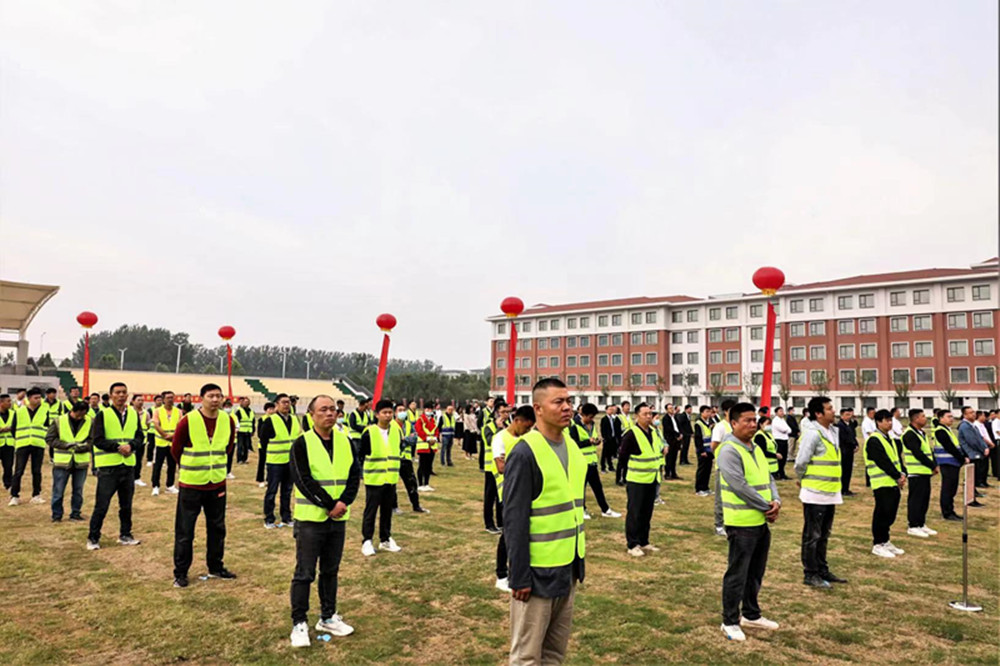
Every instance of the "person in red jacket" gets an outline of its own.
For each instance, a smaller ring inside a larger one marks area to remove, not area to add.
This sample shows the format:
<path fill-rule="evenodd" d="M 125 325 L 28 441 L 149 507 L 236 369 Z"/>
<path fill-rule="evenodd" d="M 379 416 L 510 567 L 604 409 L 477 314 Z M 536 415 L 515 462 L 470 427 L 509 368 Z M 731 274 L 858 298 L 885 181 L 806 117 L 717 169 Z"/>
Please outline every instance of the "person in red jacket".
<path fill-rule="evenodd" d="M 425 492 L 435 491 L 430 484 L 435 452 L 438 448 L 438 428 L 431 402 L 426 402 L 422 414 L 414 424 L 418 439 L 416 450 L 419 459 L 417 475 L 418 491 Z"/>

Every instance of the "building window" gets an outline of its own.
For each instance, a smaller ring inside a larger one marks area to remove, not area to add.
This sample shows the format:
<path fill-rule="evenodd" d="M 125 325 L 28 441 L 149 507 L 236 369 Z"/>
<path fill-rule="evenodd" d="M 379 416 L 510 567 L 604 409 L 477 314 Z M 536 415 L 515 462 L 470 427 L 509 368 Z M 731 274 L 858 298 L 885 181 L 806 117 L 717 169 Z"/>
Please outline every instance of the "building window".
<path fill-rule="evenodd" d="M 550 341 L 550 348 L 553 349 L 559 349 L 560 347 L 560 338 L 551 338 Z"/>
<path fill-rule="evenodd" d="M 795 361 L 801 361 L 805 360 L 805 351 L 806 349 L 803 345 L 798 347 L 790 347 L 790 360 Z"/>
<path fill-rule="evenodd" d="M 658 376 L 654 373 L 647 373 L 645 376 L 645 385 L 650 386 L 658 386 Z"/>
<path fill-rule="evenodd" d="M 949 343 L 949 356 L 968 356 L 969 345 L 967 340 L 951 340 Z"/>
<path fill-rule="evenodd" d="M 548 338 L 541 338 L 537 340 L 537 345 L 539 350 L 548 350 Z"/>
<path fill-rule="evenodd" d="M 870 309 L 875 307 L 875 299 L 874 294 L 860 294 L 859 297 L 859 309 Z"/>
<path fill-rule="evenodd" d="M 794 385 L 806 385 L 806 372 L 803 370 L 793 370 L 791 373 L 791 383 Z"/>
<path fill-rule="evenodd" d="M 570 368 L 577 367 L 577 357 L 575 356 L 567 356 L 567 367 Z"/>
<path fill-rule="evenodd" d="M 913 315 L 913 331 L 928 331 L 932 329 L 932 319 L 930 315 Z"/>
<path fill-rule="evenodd" d="M 993 312 L 973 312 L 972 318 L 973 328 L 993 328 Z"/>
<path fill-rule="evenodd" d="M 853 303 L 853 296 L 849 295 L 843 295 L 838 297 L 838 310 L 852 310 L 854 306 Z"/>
<path fill-rule="evenodd" d="M 817 321 L 815 322 L 809 322 L 809 336 L 825 336 L 825 321 Z"/>
<path fill-rule="evenodd" d="M 915 384 L 932 384 L 934 381 L 934 372 L 933 368 L 917 368 L 915 371 Z"/>
<path fill-rule="evenodd" d="M 657 314 L 655 311 L 645 312 L 645 323 L 650 324 L 655 324 L 657 320 Z"/>
<path fill-rule="evenodd" d="M 933 343 L 929 341 L 919 341 L 914 343 L 914 357 L 929 357 L 933 356 Z"/>
<path fill-rule="evenodd" d="M 755 349 L 751 351 L 751 359 L 750 359 L 752 363 L 763 363 L 764 350 L 760 349 Z"/>
<path fill-rule="evenodd" d="M 637 387 L 642 385 L 642 374 L 630 374 L 630 386 Z"/>
<path fill-rule="evenodd" d="M 910 373 L 908 369 L 897 368 L 892 370 L 892 382 L 895 384 L 910 384 Z"/>
<path fill-rule="evenodd" d="M 841 335 L 853 335 L 855 331 L 855 325 L 854 320 L 850 319 L 845 320 L 838 320 L 838 333 Z"/>
<path fill-rule="evenodd" d="M 763 304 L 753 304 L 749 306 L 749 316 L 752 318 L 761 318 L 763 315 Z"/>
<path fill-rule="evenodd" d="M 658 333 L 655 331 L 645 332 L 645 345 L 654 345 L 658 343 Z"/>
<path fill-rule="evenodd" d="M 699 355 L 698 352 L 687 352 L 687 363 L 693 365 L 698 364 L 698 359 Z"/>
<path fill-rule="evenodd" d="M 568 318 L 567 321 L 567 329 L 576 329 L 577 327 L 577 321 L 579 321 L 575 318 Z"/>
<path fill-rule="evenodd" d="M 697 330 L 687 331 L 686 338 L 688 343 L 698 343 L 699 336 Z"/>
<path fill-rule="evenodd" d="M 505 376 L 501 375 L 499 375 L 495 377 L 495 382 L 497 387 L 503 387 L 505 384 Z"/>
<path fill-rule="evenodd" d="M 612 382 L 612 386 L 622 386 L 622 374 L 612 374 L 611 377 Z"/>
<path fill-rule="evenodd" d="M 738 306 L 727 306 L 725 313 L 727 320 L 738 319 Z"/>
<path fill-rule="evenodd" d="M 877 358 L 877 344 L 873 343 L 869 343 L 865 344 L 860 344 L 860 358 L 865 359 L 870 359 Z"/>
<path fill-rule="evenodd" d="M 809 350 L 809 354 L 810 360 L 826 360 L 826 347 L 822 345 L 816 345 L 814 346 L 810 346 Z"/>
<path fill-rule="evenodd" d="M 641 345 L 643 336 L 641 332 L 632 332 L 630 335 L 630 343 L 633 345 Z"/>
<path fill-rule="evenodd" d="M 995 355 L 995 345 L 993 339 L 978 339 L 974 341 L 974 354 L 977 356 L 991 356 Z"/>
<path fill-rule="evenodd" d="M 797 299 L 789 301 L 789 307 L 790 313 L 797 314 L 803 312 L 803 299 Z"/>
<path fill-rule="evenodd" d="M 597 366 L 602 367 L 608 366 L 609 362 L 609 355 L 605 354 L 599 354 L 597 357 Z"/>
<path fill-rule="evenodd" d="M 947 320 L 949 330 L 950 329 L 967 329 L 967 317 L 965 313 L 950 313 Z"/>
<path fill-rule="evenodd" d="M 686 318 L 687 322 L 698 322 L 698 310 L 688 310 L 686 314 Z"/>
<path fill-rule="evenodd" d="M 683 375 L 679 373 L 671 374 L 671 386 L 682 386 L 683 382 Z"/>
<path fill-rule="evenodd" d="M 722 351 L 709 351 L 709 363 L 714 365 L 722 363 Z"/>
<path fill-rule="evenodd" d="M 877 369 L 863 369 L 861 372 L 862 377 L 860 378 L 865 382 L 871 384 L 877 384 L 878 380 L 878 373 Z"/>
<path fill-rule="evenodd" d="M 726 350 L 726 364 L 738 364 L 740 361 L 740 354 L 739 350 Z"/>
<path fill-rule="evenodd" d="M 609 376 L 606 374 L 598 374 L 598 385 L 603 387 L 604 386 L 608 386 L 609 382 Z"/>
<path fill-rule="evenodd" d="M 601 334 L 597 336 L 597 347 L 605 347 L 609 345 L 610 338 L 608 334 Z"/>
<path fill-rule="evenodd" d="M 570 336 L 566 338 L 566 348 L 577 348 L 577 338 L 574 336 Z"/>
<path fill-rule="evenodd" d="M 856 375 L 855 370 L 839 370 L 839 383 L 843 386 L 850 386 L 856 384 Z"/>
<path fill-rule="evenodd" d="M 708 342 L 713 343 L 721 342 L 723 333 L 722 334 L 722 329 L 715 328 L 717 329 L 709 329 L 708 334 Z"/>
<path fill-rule="evenodd" d="M 589 386 L 590 384 L 590 376 L 588 375 L 580 375 L 579 378 L 579 382 L 578 382 L 580 386 Z"/>
<path fill-rule="evenodd" d="M 708 309 L 709 315 L 709 321 L 717 321 L 721 319 L 721 307 L 713 307 Z"/>
<path fill-rule="evenodd" d="M 598 327 L 608 327 L 609 319 L 607 315 L 599 315 L 597 320 L 598 324 Z"/>
<path fill-rule="evenodd" d="M 825 370 L 810 370 L 810 380 L 813 385 L 816 385 L 825 383 L 827 379 L 826 372 Z"/>
<path fill-rule="evenodd" d="M 498 323 L 496 327 L 496 331 L 498 335 L 502 335 L 506 334 L 506 323 L 504 322 L 500 322 L 502 323 Z"/>
<path fill-rule="evenodd" d="M 632 366 L 637 366 L 642 364 L 642 353 L 632 353 L 630 357 L 630 362 Z"/>
<path fill-rule="evenodd" d="M 908 330 L 908 318 L 905 316 L 890 317 L 890 331 L 895 332 L 904 332 Z"/>
<path fill-rule="evenodd" d="M 926 305 L 930 303 L 930 291 L 927 289 L 922 289 L 918 290 L 913 290 L 913 305 Z"/>
<path fill-rule="evenodd" d="M 976 382 L 986 384 L 996 382 L 996 367 L 978 367 L 975 369 L 976 377 Z"/>
<path fill-rule="evenodd" d="M 591 340 L 590 336 L 580 336 L 579 341 L 579 347 L 590 347 Z"/>
<path fill-rule="evenodd" d="M 989 300 L 990 298 L 990 285 L 976 285 L 971 288 L 972 292 L 972 301 Z"/>
<path fill-rule="evenodd" d="M 810 312 L 822 312 L 824 308 L 823 307 L 823 298 L 809 298 L 809 308 Z"/>
<path fill-rule="evenodd" d="M 683 332 L 676 331 L 671 333 L 671 344 L 681 344 L 683 341 Z"/>
<path fill-rule="evenodd" d="M 518 341 L 519 347 L 521 351 L 529 351 L 533 348 L 533 343 L 531 339 L 527 339 Z"/>
<path fill-rule="evenodd" d="M 909 358 L 909 342 L 898 342 L 891 344 L 891 358 Z"/>
<path fill-rule="evenodd" d="M 671 353 L 671 365 L 679 365 L 683 363 L 683 353 Z"/>
<path fill-rule="evenodd" d="M 548 358 L 543 356 L 538 358 L 537 362 L 539 370 L 540 369 L 549 367 L 548 366 Z"/>
<path fill-rule="evenodd" d="M 725 337 L 726 341 L 730 342 L 739 341 L 739 329 L 734 327 L 732 328 L 727 328 L 725 331 Z"/>
<path fill-rule="evenodd" d="M 583 316 L 581 317 L 580 318 L 580 328 L 589 328 L 590 324 L 590 317 L 588 316 Z"/>
<path fill-rule="evenodd" d="M 611 346 L 622 346 L 623 342 L 623 334 L 619 333 L 611 334 Z"/>
<path fill-rule="evenodd" d="M 905 306 L 906 304 L 906 291 L 895 291 L 890 293 L 890 306 L 896 307 Z"/>
<path fill-rule="evenodd" d="M 954 384 L 965 384 L 969 383 L 969 369 L 966 367 L 962 367 L 958 368 L 949 368 L 950 376 L 950 382 Z"/>
<path fill-rule="evenodd" d="M 638 325 L 642 323 L 642 312 L 634 312 L 630 314 L 630 320 L 632 325 Z"/>
<path fill-rule="evenodd" d="M 645 354 L 645 365 L 658 365 L 658 360 L 657 353 L 653 352 L 649 352 Z"/>
<path fill-rule="evenodd" d="M 838 346 L 838 358 L 842 360 L 851 360 L 855 358 L 855 345 L 851 344 L 842 344 Z"/>
<path fill-rule="evenodd" d="M 964 293 L 964 287 L 950 287 L 946 289 L 946 299 L 948 303 L 960 302 L 964 302 L 965 298 Z"/>
<path fill-rule="evenodd" d="M 502 369 L 506 368 L 506 359 L 501 357 L 497 359 L 496 366 L 498 369 Z M 515 368 L 516 366 L 516 360 L 518 359 L 515 359 Z"/>
<path fill-rule="evenodd" d="M 579 365 L 582 367 L 590 367 L 590 355 L 581 355 L 579 358 Z"/>
<path fill-rule="evenodd" d="M 549 368 L 558 368 L 560 365 L 560 360 L 558 356 L 553 356 L 549 358 Z"/>
<path fill-rule="evenodd" d="M 876 319 L 858 319 L 859 333 L 864 334 L 872 334 L 876 333 Z"/>
<path fill-rule="evenodd" d="M 497 352 L 503 352 L 507 351 L 507 341 L 498 341 L 496 344 L 496 348 Z"/>
<path fill-rule="evenodd" d="M 725 382 L 727 386 L 740 386 L 739 373 L 730 372 L 726 374 L 726 382 Z"/>
<path fill-rule="evenodd" d="M 750 339 L 753 341 L 759 341 L 763 340 L 764 328 L 760 326 L 750 327 Z"/>
<path fill-rule="evenodd" d="M 722 386 L 723 379 L 723 375 L 720 371 L 715 373 L 710 373 L 709 378 L 709 386 Z"/>
<path fill-rule="evenodd" d="M 683 315 L 682 311 L 671 311 L 671 321 L 674 323 L 681 323 L 683 320 Z"/>
<path fill-rule="evenodd" d="M 614 328 L 622 325 L 622 314 L 613 314 L 611 317 L 611 324 Z"/>
<path fill-rule="evenodd" d="M 611 354 L 611 366 L 621 366 L 623 363 L 623 354 Z"/>
<path fill-rule="evenodd" d="M 566 378 L 566 382 L 567 386 L 576 386 L 576 375 L 569 374 Z"/>
<path fill-rule="evenodd" d="M 801 322 L 797 322 L 789 324 L 789 333 L 790 337 L 804 337 L 805 333 L 805 324 Z"/>

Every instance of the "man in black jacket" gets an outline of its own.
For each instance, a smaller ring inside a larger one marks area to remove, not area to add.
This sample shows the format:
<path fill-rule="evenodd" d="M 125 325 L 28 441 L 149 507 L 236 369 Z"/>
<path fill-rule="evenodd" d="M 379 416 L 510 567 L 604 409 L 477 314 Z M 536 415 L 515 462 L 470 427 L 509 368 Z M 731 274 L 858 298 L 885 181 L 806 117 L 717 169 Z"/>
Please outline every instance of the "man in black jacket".
<path fill-rule="evenodd" d="M 874 417 L 877 430 L 866 439 L 864 455 L 867 473 L 876 479 L 876 487 L 873 491 L 875 501 L 872 520 L 873 549 L 872 554 L 885 558 L 893 558 L 904 553 L 901 549 L 896 548 L 890 541 L 890 529 L 896 518 L 901 496 L 901 490 L 907 482 L 904 466 L 894 450 L 894 445 L 891 441 L 892 414 L 887 410 L 879 410 Z M 882 482 L 881 476 L 887 476 L 892 482 Z"/>
<path fill-rule="evenodd" d="M 601 473 L 607 472 L 615 473 L 615 468 L 614 463 L 617 451 L 620 444 L 621 432 L 621 425 L 619 419 L 616 418 L 616 407 L 610 404 L 606 406 L 605 415 L 600 424 L 601 432 L 601 437 L 603 441 L 600 463 L 601 463 Z"/>
<path fill-rule="evenodd" d="M 668 404 L 666 408 L 666 413 L 663 419 L 663 430 L 664 438 L 667 448 L 664 478 L 668 480 L 682 480 L 677 474 L 676 468 L 678 456 L 681 447 L 682 437 L 677 419 L 674 406 Z"/>
<path fill-rule="evenodd" d="M 841 450 L 841 483 L 843 496 L 852 496 L 855 494 L 849 490 L 854 462 L 855 454 L 859 447 L 856 433 L 857 423 L 853 416 L 853 409 L 846 408 L 840 410 L 840 419 L 836 425 L 838 431 L 839 443 Z"/>
<path fill-rule="evenodd" d="M 681 437 L 680 448 L 680 465 L 690 465 L 688 454 L 693 432 L 693 427 L 691 422 L 692 410 L 692 405 L 685 405 L 683 410 L 677 414 L 677 423 Z"/>

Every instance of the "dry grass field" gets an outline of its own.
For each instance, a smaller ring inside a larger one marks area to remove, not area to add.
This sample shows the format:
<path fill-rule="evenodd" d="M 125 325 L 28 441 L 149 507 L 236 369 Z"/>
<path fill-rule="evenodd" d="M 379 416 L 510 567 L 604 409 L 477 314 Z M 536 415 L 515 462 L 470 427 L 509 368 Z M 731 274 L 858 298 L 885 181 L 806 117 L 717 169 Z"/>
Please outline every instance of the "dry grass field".
<path fill-rule="evenodd" d="M 204 570 L 204 527 L 199 524 L 191 586 L 185 590 L 172 589 L 172 535 L 175 495 L 149 496 L 149 488 L 138 491 L 134 519 L 138 548 L 123 548 L 105 537 L 102 551 L 85 551 L 86 525 L 70 523 L 51 524 L 47 504 L 0 508 L 0 576 L 4 599 L 0 610 L 1 662 L 19 664 L 287 663 L 292 662 L 499 663 L 505 660 L 508 634 L 507 599 L 492 586 L 495 537 L 483 531 L 480 503 L 482 478 L 474 462 L 459 460 L 433 480 L 438 492 L 423 497 L 431 515 L 405 514 L 394 519 L 394 535 L 404 551 L 365 559 L 360 552 L 361 497 L 352 516 L 341 576 L 340 611 L 357 633 L 294 652 L 289 645 L 289 584 L 295 556 L 291 529 L 264 531 L 261 518 L 261 491 L 252 480 L 252 466 L 238 466 L 230 487 L 226 565 L 240 577 L 234 581 L 198 581 Z M 961 614 L 947 607 L 961 592 L 961 523 L 944 523 L 933 510 L 937 501 L 936 483 L 929 523 L 941 533 L 924 541 L 905 536 L 905 520 L 897 520 L 894 542 L 908 553 L 892 561 L 870 556 L 871 497 L 861 481 L 838 515 L 830 547 L 831 568 L 851 581 L 828 592 L 803 587 L 798 548 L 802 517 L 793 482 L 782 482 L 784 509 L 776 527 L 761 600 L 765 614 L 783 625 L 776 633 L 751 632 L 746 644 L 727 643 L 720 631 L 720 587 L 726 559 L 726 541 L 712 534 L 712 499 L 693 496 L 693 467 L 680 467 L 684 481 L 667 483 L 653 519 L 652 540 L 662 552 L 637 560 L 625 555 L 622 518 L 588 521 L 587 581 L 578 592 L 570 662 L 667 663 L 912 663 L 997 664 L 1000 578 L 999 494 L 995 487 L 970 520 L 970 596 L 986 608 L 982 614 Z M 624 492 L 605 476 L 612 507 L 625 511 Z M 90 515 L 96 484 L 92 477 L 87 485 L 84 515 Z M 117 516 L 113 507 L 104 534 L 117 535 Z M 312 624 L 319 605 L 314 590 L 310 615 Z M 49 498 L 50 475 L 46 469 L 44 497 Z"/>

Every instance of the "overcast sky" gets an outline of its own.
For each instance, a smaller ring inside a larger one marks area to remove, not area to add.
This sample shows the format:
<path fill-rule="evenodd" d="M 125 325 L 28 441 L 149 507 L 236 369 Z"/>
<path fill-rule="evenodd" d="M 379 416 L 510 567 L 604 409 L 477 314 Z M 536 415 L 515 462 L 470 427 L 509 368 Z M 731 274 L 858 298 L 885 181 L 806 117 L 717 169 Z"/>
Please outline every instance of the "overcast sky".
<path fill-rule="evenodd" d="M 0 8 L 0 278 L 62 286 L 28 332 L 34 354 L 45 330 L 45 351 L 67 356 L 80 333 L 73 317 L 84 308 L 99 313 L 100 330 L 134 322 L 188 331 L 197 342 L 215 345 L 220 324 L 235 325 L 239 344 L 280 344 L 379 353 L 375 316 L 387 310 L 399 318 L 392 354 L 466 369 L 488 364 L 488 317 L 508 294 L 532 303 L 682 293 L 699 296 L 753 289 L 749 277 L 760 264 L 780 265 L 792 283 L 927 266 L 963 266 L 996 255 L 998 224 L 997 4 L 995 0 L 929 1 L 505 2 L 50 2 L 2 0 Z"/>

